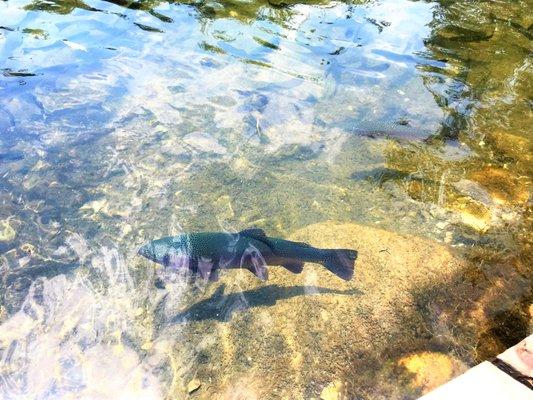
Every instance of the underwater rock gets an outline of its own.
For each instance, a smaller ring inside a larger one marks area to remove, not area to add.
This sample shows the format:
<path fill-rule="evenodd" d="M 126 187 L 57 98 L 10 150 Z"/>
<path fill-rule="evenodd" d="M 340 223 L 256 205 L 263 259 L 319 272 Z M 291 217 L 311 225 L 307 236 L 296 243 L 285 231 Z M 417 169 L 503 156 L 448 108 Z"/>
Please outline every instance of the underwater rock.
<path fill-rule="evenodd" d="M 0 241 L 10 241 L 14 239 L 16 235 L 16 232 L 10 224 L 8 220 L 1 220 L 0 223 Z"/>
<path fill-rule="evenodd" d="M 481 170 L 470 173 L 470 179 L 479 183 L 488 191 L 495 202 L 501 204 L 521 204 L 527 201 L 529 197 L 529 193 L 528 188 L 525 182 L 511 172 L 502 168 L 491 167 L 487 167 Z"/>
<path fill-rule="evenodd" d="M 250 383 L 247 389 L 262 399 L 289 398 L 293 399 L 320 398 L 326 383 L 333 382 L 334 388 L 327 390 L 350 398 L 354 393 L 367 399 L 375 388 L 364 385 L 380 380 L 371 377 L 379 372 L 391 357 L 398 358 L 418 350 L 426 350 L 431 338 L 424 327 L 425 321 L 418 311 L 415 289 L 429 287 L 437 283 L 445 285 L 464 268 L 463 260 L 452 253 L 448 247 L 430 240 L 350 223 L 325 222 L 310 225 L 295 232 L 288 238 L 327 248 L 355 248 L 361 251 L 354 280 L 345 283 L 318 265 L 306 264 L 302 273 L 294 275 L 279 268 L 271 268 L 268 285 L 259 284 L 251 274 L 242 274 L 237 271 L 221 274 L 219 283 L 204 293 L 204 302 L 197 302 L 179 313 L 187 320 L 189 346 L 193 348 L 209 339 L 210 345 L 203 350 L 213 364 L 220 364 L 216 372 L 208 365 L 200 364 L 196 371 L 199 379 L 210 379 L 212 383 L 197 396 L 202 399 L 223 398 L 227 382 L 245 380 Z M 402 385 L 394 380 L 389 385 Z M 345 382 L 342 388 L 335 382 Z"/>
<path fill-rule="evenodd" d="M 192 379 L 187 385 L 187 391 L 190 395 L 191 394 L 196 391 L 201 387 L 201 382 L 200 380 L 195 378 L 196 379 Z"/>
<path fill-rule="evenodd" d="M 254 173 L 254 166 L 250 161 L 243 157 L 234 157 L 231 162 L 231 167 L 234 172 L 248 179 L 252 177 Z"/>
<path fill-rule="evenodd" d="M 456 221 L 479 233 L 484 233 L 502 221 L 502 212 L 501 205 L 516 204 L 526 202 L 529 194 L 526 183 L 511 172 L 501 168 L 491 167 L 486 167 L 480 170 L 478 165 L 464 163 L 461 168 L 439 157 L 437 153 L 415 148 L 401 147 L 396 144 L 390 144 L 387 149 L 387 166 L 386 173 L 379 174 L 385 179 L 393 179 L 403 186 L 410 197 L 415 200 L 426 203 L 432 203 L 445 210 L 453 213 Z"/>
<path fill-rule="evenodd" d="M 466 366 L 460 361 L 446 354 L 435 352 L 424 351 L 420 353 L 414 354 L 401 358 L 397 363 L 404 367 L 407 371 L 413 375 L 411 384 L 415 387 L 421 390 L 424 394 L 445 383 L 466 370 Z"/>
<path fill-rule="evenodd" d="M 121 345 L 117 350 L 105 345 L 97 345 L 90 348 L 83 353 L 83 359 L 81 375 L 85 378 L 83 389 L 77 393 L 80 398 L 99 398 L 103 399 L 118 398 L 139 398 L 152 400 L 161 399 L 162 395 L 156 376 L 146 371 L 140 362 L 138 355 L 133 350 Z M 44 367 L 44 364 L 37 364 L 36 367 Z M 116 379 L 108 379 L 111 375 Z M 74 349 L 72 354 L 77 354 Z M 104 354 L 109 355 L 104 358 Z M 46 356 L 41 359 L 46 360 Z"/>
<path fill-rule="evenodd" d="M 476 201 L 486 206 L 492 205 L 492 199 L 490 195 L 482 186 L 477 183 L 466 179 L 462 179 L 454 183 L 451 185 L 463 195 L 467 196 Z"/>
<path fill-rule="evenodd" d="M 411 180 L 406 185 L 406 190 L 410 197 L 418 201 L 438 203 L 440 202 L 443 208 L 454 213 L 459 221 L 463 224 L 476 231 L 482 233 L 488 230 L 492 223 L 493 218 L 492 207 L 492 199 L 486 190 L 484 190 L 478 183 L 463 179 L 450 185 L 442 185 L 443 191 L 441 192 L 439 187 L 435 182 L 418 180 Z"/>
<path fill-rule="evenodd" d="M 489 39 L 493 36 L 494 32 L 494 26 L 488 25 L 481 25 L 475 28 L 476 29 L 471 29 L 456 25 L 447 25 L 438 30 L 437 35 L 441 38 L 447 40 L 451 40 L 465 42 L 469 42 L 484 41 Z"/>
<path fill-rule="evenodd" d="M 465 273 L 466 280 L 465 285 L 470 281 L 478 287 L 472 288 L 472 294 L 478 298 L 465 317 L 477 323 L 479 329 L 475 350 L 476 362 L 480 362 L 493 357 L 519 342 L 525 337 L 531 333 L 531 326 L 532 320 L 530 312 L 531 298 L 531 269 L 527 259 L 523 260 L 519 257 L 512 257 L 496 262 L 486 263 L 482 266 L 471 265 Z M 482 280 L 486 280 L 489 276 L 492 283 L 481 293 L 477 293 Z M 486 259 L 495 256 L 492 254 L 480 254 Z M 475 261 L 481 256 L 476 256 Z"/>
<path fill-rule="evenodd" d="M 532 157 L 531 154 L 531 145 L 526 138 L 502 131 L 495 131 L 488 133 L 485 141 L 495 149 L 503 154 L 508 156 L 514 159 L 526 162 L 530 162 Z"/>
<path fill-rule="evenodd" d="M 98 216 L 117 217 L 127 217 L 129 214 L 129 210 L 124 207 L 122 207 L 116 202 L 112 202 L 104 198 L 100 198 L 89 202 L 84 204 L 80 207 L 80 211 L 83 216 L 93 219 L 97 219 Z"/>
<path fill-rule="evenodd" d="M 7 317 L 7 311 L 4 306 L 0 305 L 0 323 L 4 322 L 4 321 Z"/>
<path fill-rule="evenodd" d="M 463 224 L 480 233 L 486 232 L 489 228 L 492 222 L 492 214 L 491 210 L 481 203 L 471 199 L 470 197 L 460 197 L 446 203 L 447 209 L 456 212 Z"/>
<path fill-rule="evenodd" d="M 334 381 L 325 387 L 322 391 L 320 397 L 321 400 L 340 400 L 346 398 L 343 394 L 343 386 L 342 382 L 338 381 Z"/>
<path fill-rule="evenodd" d="M 36 249 L 35 246 L 30 243 L 25 243 L 19 247 L 24 252 L 29 255 L 35 254 L 36 253 Z"/>
<path fill-rule="evenodd" d="M 36 39 L 44 39 L 44 40 L 48 39 L 49 35 L 47 32 L 42 29 L 36 28 L 24 28 L 22 31 L 23 33 L 31 35 Z"/>
<path fill-rule="evenodd" d="M 318 127 L 312 124 L 304 124 L 297 120 L 292 120 L 286 123 L 270 126 L 263 131 L 264 136 L 268 139 L 268 145 L 264 147 L 268 153 L 275 153 L 285 149 L 292 149 L 299 148 L 294 145 L 299 145 L 302 149 L 315 143 L 319 143 L 322 139 L 322 130 Z"/>
<path fill-rule="evenodd" d="M 214 201 L 214 206 L 216 213 L 217 217 L 221 220 L 232 220 L 235 216 L 231 201 L 230 195 L 223 195 Z"/>
<path fill-rule="evenodd" d="M 196 151 L 204 153 L 211 153 L 215 154 L 222 155 L 227 153 L 227 149 L 219 143 L 217 139 L 205 133 L 198 132 L 194 132 L 186 135 L 183 141 L 195 149 Z"/>

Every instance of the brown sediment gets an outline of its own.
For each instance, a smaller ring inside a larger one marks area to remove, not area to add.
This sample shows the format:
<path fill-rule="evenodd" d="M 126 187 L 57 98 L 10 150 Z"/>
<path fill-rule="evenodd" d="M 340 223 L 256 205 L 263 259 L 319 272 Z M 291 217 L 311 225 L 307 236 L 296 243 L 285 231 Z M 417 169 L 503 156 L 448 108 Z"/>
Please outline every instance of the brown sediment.
<path fill-rule="evenodd" d="M 488 190 L 495 202 L 502 203 L 509 203 L 520 204 L 525 202 L 529 199 L 529 194 L 526 177 L 521 178 L 511 171 L 502 168 L 490 167 L 486 167 L 477 171 L 473 171 L 470 175 L 471 179 L 479 183 Z"/>
<path fill-rule="evenodd" d="M 483 233 L 502 224 L 504 220 L 512 219 L 513 214 L 522 212 L 530 196 L 530 183 L 529 178 L 510 168 L 495 165 L 475 159 L 467 158 L 461 161 L 449 161 L 438 156 L 438 152 L 420 148 L 416 145 L 406 146 L 390 143 L 387 147 L 387 172 L 379 179 L 393 179 L 402 184 L 410 198 L 425 203 L 432 203 L 457 215 L 457 221 L 477 232 Z"/>
<path fill-rule="evenodd" d="M 412 354 L 401 358 L 397 363 L 406 369 L 409 373 L 413 374 L 411 386 L 421 390 L 423 394 L 428 392 L 445 383 L 466 369 L 465 364 L 454 357 L 444 353 L 427 351 Z"/>
<path fill-rule="evenodd" d="M 504 156 L 509 157 L 513 160 L 517 160 L 527 162 L 531 162 L 533 149 L 530 141 L 524 137 L 500 130 L 495 130 L 488 133 L 485 139 L 488 145 Z"/>

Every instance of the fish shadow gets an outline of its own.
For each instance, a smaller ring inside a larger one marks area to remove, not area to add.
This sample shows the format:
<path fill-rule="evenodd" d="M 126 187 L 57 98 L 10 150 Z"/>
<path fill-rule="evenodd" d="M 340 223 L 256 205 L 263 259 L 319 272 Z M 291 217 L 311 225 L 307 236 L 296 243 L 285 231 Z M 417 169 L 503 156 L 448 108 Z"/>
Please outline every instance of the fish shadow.
<path fill-rule="evenodd" d="M 229 321 L 234 313 L 250 309 L 255 307 L 268 306 L 274 306 L 278 300 L 288 299 L 297 296 L 308 295 L 312 296 L 322 294 L 330 294 L 359 296 L 364 293 L 357 289 L 338 290 L 314 286 L 294 286 L 288 287 L 276 285 L 269 285 L 237 293 L 224 294 L 225 285 L 222 284 L 213 295 L 192 305 L 172 318 L 170 323 L 183 323 L 189 321 L 193 321 L 216 320 L 221 322 L 225 322 Z"/>

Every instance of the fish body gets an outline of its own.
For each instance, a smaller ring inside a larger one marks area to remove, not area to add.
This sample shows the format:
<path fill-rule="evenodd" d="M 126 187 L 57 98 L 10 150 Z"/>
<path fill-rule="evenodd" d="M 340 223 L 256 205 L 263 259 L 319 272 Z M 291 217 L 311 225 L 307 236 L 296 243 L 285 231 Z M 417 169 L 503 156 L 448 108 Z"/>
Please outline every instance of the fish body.
<path fill-rule="evenodd" d="M 389 138 L 411 140 L 422 140 L 436 133 L 436 130 L 433 131 L 427 128 L 418 126 L 411 126 L 407 120 L 402 120 L 398 122 L 359 121 L 351 127 L 351 132 L 355 133 L 355 134 L 372 138 Z"/>
<path fill-rule="evenodd" d="M 244 268 L 249 270 L 262 280 L 267 280 L 268 276 L 267 265 L 280 265 L 294 273 L 300 273 L 305 262 L 319 263 L 343 279 L 348 280 L 353 277 L 354 265 L 357 255 L 356 250 L 340 249 L 319 249 L 306 244 L 277 238 L 268 238 L 262 229 L 248 229 L 238 233 L 204 232 L 186 234 L 158 239 L 147 243 L 139 249 L 139 254 L 168 268 L 187 270 L 200 275 L 205 279 L 218 280 L 218 272 L 222 269 Z"/>

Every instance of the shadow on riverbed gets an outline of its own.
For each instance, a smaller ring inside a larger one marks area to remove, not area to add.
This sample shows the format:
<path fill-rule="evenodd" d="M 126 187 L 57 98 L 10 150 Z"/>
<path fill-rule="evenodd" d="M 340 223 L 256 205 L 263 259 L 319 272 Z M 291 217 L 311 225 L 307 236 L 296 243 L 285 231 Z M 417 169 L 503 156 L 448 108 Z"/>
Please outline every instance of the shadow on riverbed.
<path fill-rule="evenodd" d="M 356 296 L 363 295 L 362 291 L 355 289 L 341 290 L 325 288 L 314 286 L 298 286 L 284 287 L 277 285 L 268 285 L 256 289 L 233 293 L 228 294 L 224 294 L 225 285 L 223 283 L 214 293 L 211 297 L 198 302 L 194 304 L 175 316 L 169 321 L 172 323 L 180 323 L 192 320 L 197 321 L 208 320 L 229 321 L 234 313 L 256 307 L 275 305 L 277 301 L 291 298 L 296 296 L 326 294 L 347 295 Z"/>

